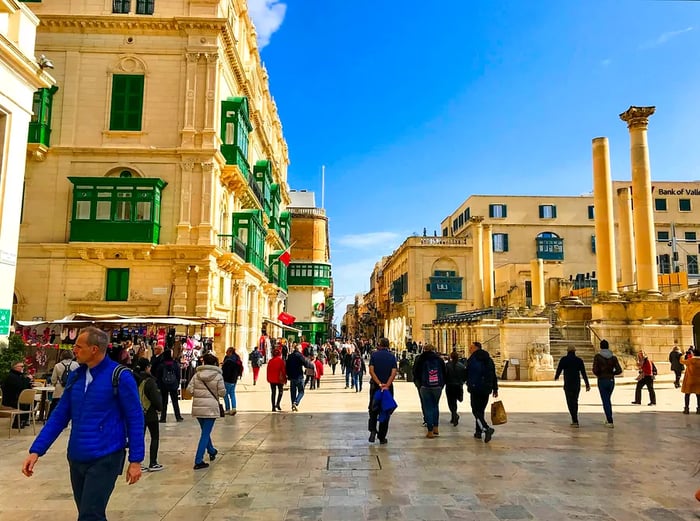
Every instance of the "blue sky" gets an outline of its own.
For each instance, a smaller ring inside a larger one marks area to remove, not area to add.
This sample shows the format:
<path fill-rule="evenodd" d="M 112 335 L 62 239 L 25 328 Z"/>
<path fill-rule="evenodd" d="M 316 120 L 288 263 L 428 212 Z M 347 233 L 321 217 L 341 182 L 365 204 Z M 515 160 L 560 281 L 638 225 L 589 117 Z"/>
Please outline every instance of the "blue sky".
<path fill-rule="evenodd" d="M 270 86 L 277 103 L 291 158 L 288 180 L 291 188 L 314 190 L 320 206 L 321 165 L 326 165 L 325 207 L 329 216 L 337 315 L 342 314 L 356 292 L 367 292 L 372 265 L 413 233 L 440 231 L 440 221 L 471 194 L 576 195 L 592 191 L 591 139 L 600 135 L 610 138 L 613 179 L 630 179 L 628 132 L 618 115 L 632 105 L 657 105 L 648 128 L 653 180 L 700 180 L 700 2 L 636 0 L 535 1 L 395 0 L 249 0 L 270 77 Z"/>

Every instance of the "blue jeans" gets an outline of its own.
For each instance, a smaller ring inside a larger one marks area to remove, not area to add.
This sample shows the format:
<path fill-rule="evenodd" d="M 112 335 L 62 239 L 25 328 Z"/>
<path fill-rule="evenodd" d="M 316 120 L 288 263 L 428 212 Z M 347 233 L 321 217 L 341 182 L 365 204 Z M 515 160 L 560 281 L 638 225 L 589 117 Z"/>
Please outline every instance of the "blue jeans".
<path fill-rule="evenodd" d="M 350 385 L 352 376 L 352 371 L 350 367 L 346 367 L 345 370 L 345 384 L 346 388 L 351 386 Z"/>
<path fill-rule="evenodd" d="M 442 387 L 421 387 L 419 391 L 424 418 L 426 425 L 428 431 L 432 431 L 434 427 L 439 427 L 439 403 L 442 392 Z"/>
<path fill-rule="evenodd" d="M 298 406 L 302 399 L 304 395 L 304 377 L 303 375 L 298 378 L 290 380 L 290 387 L 291 399 L 291 403 Z"/>
<path fill-rule="evenodd" d="M 607 423 L 613 423 L 612 407 L 611 402 L 611 396 L 613 392 L 615 385 L 614 379 L 600 378 L 598 380 L 598 387 L 601 398 L 604 411 L 606 418 Z"/>
<path fill-rule="evenodd" d="M 211 435 L 215 422 L 216 418 L 197 418 L 201 429 L 201 433 L 195 457 L 195 464 L 202 463 L 204 459 L 205 450 L 210 456 L 215 455 L 218 451 L 215 449 L 211 440 Z"/>
<path fill-rule="evenodd" d="M 78 521 L 106 521 L 106 508 L 117 478 L 122 472 L 125 460 L 125 450 L 119 450 L 113 453 L 90 462 L 77 462 L 69 460 L 70 477 L 74 498 L 78 511 Z"/>
<path fill-rule="evenodd" d="M 236 409 L 236 397 L 235 395 L 236 383 L 231 383 L 225 382 L 226 393 L 224 397 L 225 407 L 227 411 L 231 409 Z"/>
<path fill-rule="evenodd" d="M 359 372 L 361 373 L 352 373 L 352 386 L 357 392 L 361 392 L 362 390 L 363 377 L 363 373 Z"/>

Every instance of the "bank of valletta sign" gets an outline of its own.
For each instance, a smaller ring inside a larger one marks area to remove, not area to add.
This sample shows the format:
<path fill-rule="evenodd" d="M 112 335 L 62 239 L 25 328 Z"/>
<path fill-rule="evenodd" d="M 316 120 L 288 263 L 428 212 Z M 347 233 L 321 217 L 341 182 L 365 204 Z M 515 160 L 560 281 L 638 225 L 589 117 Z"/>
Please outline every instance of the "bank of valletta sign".
<path fill-rule="evenodd" d="M 656 192 L 657 195 L 662 196 L 700 196 L 700 188 L 696 188 L 682 187 L 670 188 L 652 187 L 652 193 Z"/>

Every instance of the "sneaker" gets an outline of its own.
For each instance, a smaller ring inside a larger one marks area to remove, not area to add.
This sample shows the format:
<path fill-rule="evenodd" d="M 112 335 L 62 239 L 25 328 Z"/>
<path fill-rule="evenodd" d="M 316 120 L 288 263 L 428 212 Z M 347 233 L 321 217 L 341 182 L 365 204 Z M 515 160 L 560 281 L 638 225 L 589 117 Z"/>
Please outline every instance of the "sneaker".
<path fill-rule="evenodd" d="M 376 432 L 372 431 L 369 436 L 368 440 L 370 443 L 374 443 L 376 438 Z"/>
<path fill-rule="evenodd" d="M 164 466 L 161 464 L 155 463 L 157 464 L 150 465 L 148 468 L 149 471 L 152 472 L 160 471 L 164 469 Z"/>
<path fill-rule="evenodd" d="M 384 445 L 388 443 L 388 439 L 384 438 L 385 439 L 380 439 L 379 441 L 380 445 Z"/>
<path fill-rule="evenodd" d="M 480 432 L 475 432 L 473 436 L 473 437 L 477 439 L 481 439 L 482 433 Z"/>
<path fill-rule="evenodd" d="M 143 472 L 147 472 L 149 471 L 149 467 L 142 465 L 141 466 L 141 471 Z"/>
<path fill-rule="evenodd" d="M 605 421 L 604 426 L 611 429 L 614 429 L 614 423 L 610 422 L 606 422 Z"/>
<path fill-rule="evenodd" d="M 214 454 L 209 454 L 209 459 L 210 461 L 214 461 L 219 453 L 219 451 L 218 450 L 213 453 Z"/>
<path fill-rule="evenodd" d="M 237 410 L 234 408 L 232 408 L 229 412 L 229 413 L 231 416 L 235 416 L 237 414 Z"/>
<path fill-rule="evenodd" d="M 184 418 L 183 417 L 180 417 L 176 418 L 176 421 L 179 422 L 183 422 L 184 420 Z"/>
<path fill-rule="evenodd" d="M 489 427 L 485 430 L 484 442 L 487 443 L 489 443 L 490 442 L 495 431 L 493 428 Z"/>
<path fill-rule="evenodd" d="M 579 423 L 577 422 L 573 422 L 569 425 L 574 428 L 579 428 Z"/>
<path fill-rule="evenodd" d="M 434 436 L 439 436 L 439 429 L 436 425 L 436 427 L 434 427 L 432 431 Z"/>
<path fill-rule="evenodd" d="M 203 461 L 199 463 L 195 463 L 194 467 L 194 470 L 204 469 L 209 467 L 209 463 Z"/>
<path fill-rule="evenodd" d="M 278 403 L 275 407 L 277 411 L 281 412 L 282 410 L 280 405 Z"/>
<path fill-rule="evenodd" d="M 426 435 L 426 438 L 430 438 L 430 439 L 434 438 L 434 434 L 433 431 L 428 431 Z"/>
<path fill-rule="evenodd" d="M 683 410 L 683 414 L 689 414 L 689 408 L 684 408 Z"/>
<path fill-rule="evenodd" d="M 294 412 L 298 411 L 298 408 L 296 404 L 294 403 L 293 402 L 291 408 Z"/>
<path fill-rule="evenodd" d="M 641 405 L 641 402 L 633 401 L 630 403 L 636 405 Z"/>
<path fill-rule="evenodd" d="M 657 404 L 654 402 L 652 402 L 647 405 L 649 406 L 654 406 Z"/>

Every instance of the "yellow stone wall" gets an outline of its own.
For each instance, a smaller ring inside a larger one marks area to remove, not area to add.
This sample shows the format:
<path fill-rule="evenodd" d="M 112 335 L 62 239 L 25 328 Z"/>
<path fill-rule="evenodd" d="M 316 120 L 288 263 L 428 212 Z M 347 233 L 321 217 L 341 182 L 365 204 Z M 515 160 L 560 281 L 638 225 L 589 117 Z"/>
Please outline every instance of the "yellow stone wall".
<path fill-rule="evenodd" d="M 216 336 L 217 348 L 233 345 L 246 348 L 256 344 L 264 318 L 277 318 L 286 297 L 261 271 L 229 251 L 217 236 L 232 233 L 232 213 L 245 208 L 260 208 L 237 166 L 226 165 L 220 148 L 221 101 L 231 96 L 248 97 L 252 127 L 248 164 L 264 159 L 271 161 L 274 181 L 281 185 L 282 211 L 290 203 L 287 176 L 288 155 L 277 110 L 268 88 L 268 76 L 260 60 L 254 32 L 244 0 L 213 2 L 159 2 L 152 16 L 111 14 L 111 2 L 52 2 L 31 4 L 42 19 L 36 51 L 53 59 L 59 92 L 54 96 L 51 145 L 44 161 L 32 161 L 27 168 L 24 217 L 21 229 L 17 287 L 19 320 L 42 316 L 52 320 L 73 312 L 116 312 L 208 316 L 220 319 L 222 327 L 204 332 Z M 68 243 L 72 208 L 72 186 L 67 176 L 103 177 L 118 174 L 129 169 L 134 177 L 160 178 L 168 183 L 162 192 L 160 244 Z M 145 87 L 142 132 L 108 131 L 112 73 L 144 73 Z M 105 302 L 105 269 L 112 267 L 130 268 L 129 301 Z M 264 256 L 285 247 L 278 235 L 269 229 Z M 271 336 L 282 336 L 277 327 L 269 327 Z"/>

